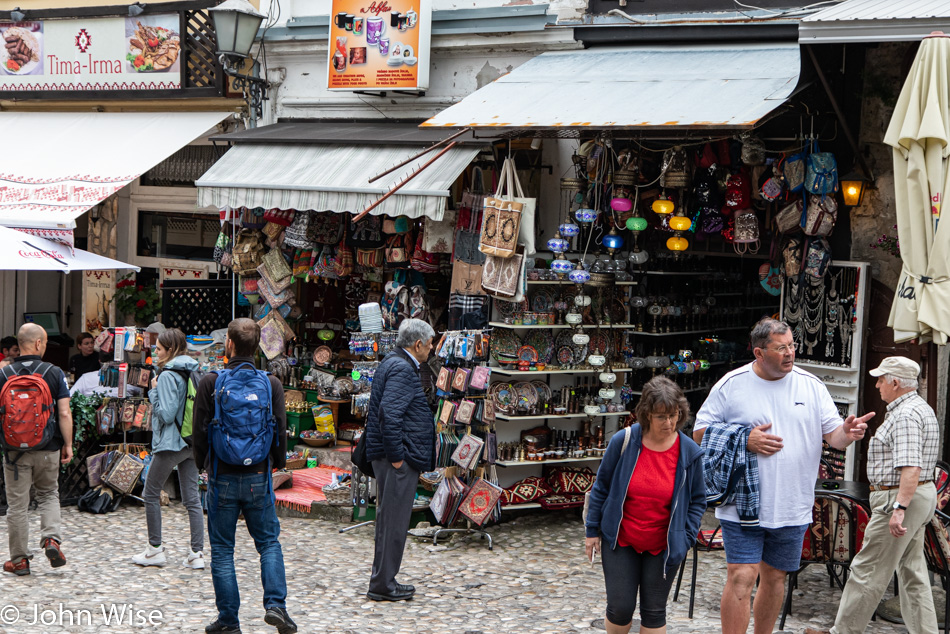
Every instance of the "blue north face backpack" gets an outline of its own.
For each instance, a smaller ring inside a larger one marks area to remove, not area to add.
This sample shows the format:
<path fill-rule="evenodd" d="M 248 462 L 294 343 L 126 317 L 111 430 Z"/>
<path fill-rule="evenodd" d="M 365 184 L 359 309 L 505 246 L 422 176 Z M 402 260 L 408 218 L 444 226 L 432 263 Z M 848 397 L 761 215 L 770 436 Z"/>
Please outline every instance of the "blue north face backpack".
<path fill-rule="evenodd" d="M 232 370 L 218 370 L 215 385 L 215 415 L 209 426 L 209 440 L 214 457 L 230 465 L 248 466 L 267 460 L 274 442 L 276 425 L 272 410 L 272 389 L 268 374 L 247 364 Z"/>

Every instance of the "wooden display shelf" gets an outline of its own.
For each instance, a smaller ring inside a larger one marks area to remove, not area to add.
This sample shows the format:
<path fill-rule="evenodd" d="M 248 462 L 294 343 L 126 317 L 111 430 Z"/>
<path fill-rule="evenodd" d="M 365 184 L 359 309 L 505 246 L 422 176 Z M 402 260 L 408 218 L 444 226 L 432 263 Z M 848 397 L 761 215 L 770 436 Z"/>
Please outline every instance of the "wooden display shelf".
<path fill-rule="evenodd" d="M 506 468 L 510 467 L 551 464 L 559 464 L 580 462 L 593 461 L 601 461 L 604 456 L 590 456 L 582 458 L 570 458 L 549 460 L 537 461 L 496 461 L 496 465 Z"/>
<path fill-rule="evenodd" d="M 540 503 L 524 503 L 520 504 L 513 504 L 500 506 L 502 511 L 511 510 L 539 509 L 542 508 Z"/>
<path fill-rule="evenodd" d="M 708 386 L 704 387 L 691 388 L 682 390 L 684 394 L 685 393 L 692 393 L 696 392 L 709 391 L 712 386 Z M 642 391 L 633 391 L 632 394 L 635 395 L 642 395 Z"/>
<path fill-rule="evenodd" d="M 629 334 L 639 336 L 662 337 L 667 337 L 681 335 L 704 334 L 714 334 L 721 331 L 749 330 L 748 326 L 734 326 L 730 327 L 715 327 L 693 330 L 655 333 L 643 331 L 631 330 Z"/>
<path fill-rule="evenodd" d="M 567 279 L 563 280 L 527 280 L 527 285 L 564 285 L 575 284 Z M 630 286 L 637 285 L 638 281 L 616 281 L 613 285 L 622 286 Z"/>
<path fill-rule="evenodd" d="M 575 328 L 590 329 L 631 329 L 635 325 L 627 323 L 623 324 L 580 325 L 578 326 L 566 325 L 523 325 L 507 324 L 500 322 L 490 321 L 488 326 L 506 329 L 571 329 Z"/>
<path fill-rule="evenodd" d="M 548 415 L 507 416 L 509 415 L 496 414 L 496 419 L 500 420 L 511 421 L 557 419 L 583 418 L 589 415 L 582 413 L 578 414 Z M 620 412 L 607 412 L 601 413 L 591 416 L 593 418 L 630 415 L 630 411 L 622 411 Z"/>
<path fill-rule="evenodd" d="M 508 376 L 521 376 L 534 375 L 557 374 L 597 374 L 605 372 L 612 372 L 616 374 L 631 372 L 631 368 L 615 368 L 609 369 L 606 365 L 602 368 L 598 369 L 582 369 L 574 370 L 570 369 L 566 370 L 559 369 L 555 370 L 511 370 L 498 366 L 491 366 L 490 368 L 493 374 Z"/>

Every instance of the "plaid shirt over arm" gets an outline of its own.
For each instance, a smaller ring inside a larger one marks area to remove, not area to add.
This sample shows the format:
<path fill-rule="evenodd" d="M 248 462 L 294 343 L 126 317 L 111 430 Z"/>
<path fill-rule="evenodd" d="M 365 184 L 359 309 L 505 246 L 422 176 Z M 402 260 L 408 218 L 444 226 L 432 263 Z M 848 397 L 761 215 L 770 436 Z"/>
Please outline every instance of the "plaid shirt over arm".
<path fill-rule="evenodd" d="M 867 472 L 870 483 L 877 486 L 897 486 L 900 482 L 900 467 L 921 467 L 920 481 L 932 481 L 939 450 L 939 428 L 935 414 L 926 401 L 915 392 L 909 392 L 888 404 L 884 420 L 869 443 Z"/>

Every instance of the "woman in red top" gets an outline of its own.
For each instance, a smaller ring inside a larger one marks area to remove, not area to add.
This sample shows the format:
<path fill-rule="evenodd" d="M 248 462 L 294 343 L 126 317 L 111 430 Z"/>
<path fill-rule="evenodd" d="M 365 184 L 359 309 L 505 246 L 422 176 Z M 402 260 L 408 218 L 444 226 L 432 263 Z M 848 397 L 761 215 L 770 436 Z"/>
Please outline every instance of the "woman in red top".
<path fill-rule="evenodd" d="M 679 431 L 689 414 L 689 405 L 679 386 L 665 377 L 656 377 L 646 384 L 636 410 L 638 424 L 615 434 L 602 463 L 589 502 L 586 524 L 587 534 L 586 547 L 588 558 L 601 551 L 601 539 L 606 542 L 602 557 L 607 595 L 606 630 L 609 634 L 625 634 L 630 631 L 633 613 L 640 597 L 641 634 L 666 633 L 666 605 L 676 569 L 695 540 L 705 508 L 705 489 L 703 481 L 701 451 L 694 441 Z"/>

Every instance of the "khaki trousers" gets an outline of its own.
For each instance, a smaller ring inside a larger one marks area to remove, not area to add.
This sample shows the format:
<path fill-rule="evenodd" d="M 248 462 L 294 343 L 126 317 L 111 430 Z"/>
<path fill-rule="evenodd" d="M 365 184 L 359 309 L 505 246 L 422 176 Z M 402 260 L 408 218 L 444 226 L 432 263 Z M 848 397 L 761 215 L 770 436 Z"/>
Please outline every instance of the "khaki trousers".
<path fill-rule="evenodd" d="M 31 483 L 35 488 L 35 493 L 41 525 L 41 542 L 49 537 L 61 542 L 61 520 L 58 484 L 61 454 L 59 450 L 23 452 L 16 460 L 15 466 L 8 464 L 6 460 L 16 458 L 17 454 L 13 451 L 4 461 L 4 483 L 8 506 L 7 518 L 10 558 L 15 563 L 30 555 L 29 542 L 29 505 Z"/>
<path fill-rule="evenodd" d="M 925 527 L 934 516 L 936 505 L 936 491 L 933 482 L 918 486 L 905 514 L 903 525 L 908 531 L 900 538 L 893 537 L 888 528 L 898 490 L 871 492 L 870 499 L 872 514 L 865 533 L 862 548 L 851 564 L 850 575 L 841 598 L 832 634 L 860 634 L 864 632 L 896 569 L 899 578 L 901 615 L 910 634 L 938 634 L 937 622 L 933 604 L 932 593 L 924 552 Z"/>

